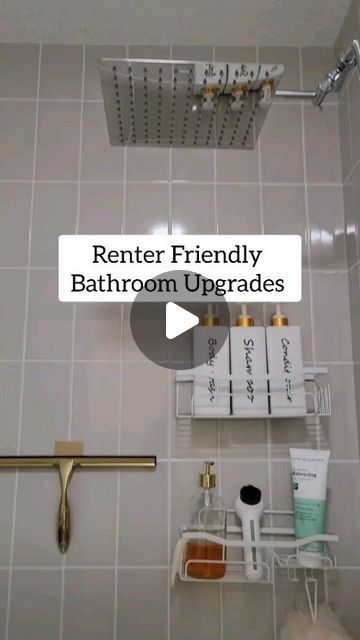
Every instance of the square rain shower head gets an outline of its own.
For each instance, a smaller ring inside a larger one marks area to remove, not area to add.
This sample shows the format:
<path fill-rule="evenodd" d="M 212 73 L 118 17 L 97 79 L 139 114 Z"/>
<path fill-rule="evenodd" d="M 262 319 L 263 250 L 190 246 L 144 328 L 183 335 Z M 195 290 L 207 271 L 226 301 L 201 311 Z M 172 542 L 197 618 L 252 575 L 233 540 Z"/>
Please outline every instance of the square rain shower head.
<path fill-rule="evenodd" d="M 139 59 L 103 59 L 98 62 L 110 141 L 111 145 L 212 148 L 253 149 L 276 90 L 284 71 L 284 66 L 276 64 L 220 63 Z"/>

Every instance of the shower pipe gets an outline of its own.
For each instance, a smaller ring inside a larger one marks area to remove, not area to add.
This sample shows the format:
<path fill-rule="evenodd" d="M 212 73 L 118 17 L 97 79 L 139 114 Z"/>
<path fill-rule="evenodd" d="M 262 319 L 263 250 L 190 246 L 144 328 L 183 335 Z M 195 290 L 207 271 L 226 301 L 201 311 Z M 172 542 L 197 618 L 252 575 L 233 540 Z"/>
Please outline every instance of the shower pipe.
<path fill-rule="evenodd" d="M 319 85 L 316 90 L 312 91 L 290 90 L 277 90 L 275 96 L 287 98 L 307 99 L 312 100 L 314 105 L 321 107 L 324 100 L 329 93 L 334 92 L 339 92 L 341 89 L 349 72 L 352 68 L 356 67 L 360 80 L 360 45 L 358 40 L 353 40 L 340 56 L 335 68 L 328 73 L 326 77 Z"/>
<path fill-rule="evenodd" d="M 117 456 L 88 456 L 84 455 L 76 456 L 71 455 L 67 456 L 57 455 L 52 456 L 0 456 L 0 469 L 57 469 L 60 477 L 61 493 L 57 519 L 57 541 L 58 547 L 61 553 L 65 553 L 69 547 L 71 535 L 70 514 L 70 509 L 68 499 L 68 488 L 74 470 L 115 469 L 155 469 L 157 462 L 156 456 L 125 456 L 121 455 Z"/>

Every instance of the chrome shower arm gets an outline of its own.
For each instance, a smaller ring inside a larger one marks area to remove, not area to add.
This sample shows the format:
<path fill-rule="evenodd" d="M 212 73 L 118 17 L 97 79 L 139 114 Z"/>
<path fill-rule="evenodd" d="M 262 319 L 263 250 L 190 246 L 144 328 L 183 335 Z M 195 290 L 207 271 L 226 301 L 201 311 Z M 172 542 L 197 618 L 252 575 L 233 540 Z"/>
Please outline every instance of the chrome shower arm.
<path fill-rule="evenodd" d="M 358 40 L 353 40 L 340 56 L 336 67 L 328 73 L 325 79 L 320 83 L 315 91 L 279 90 L 276 91 L 276 96 L 280 97 L 300 99 L 309 99 L 313 100 L 313 104 L 320 107 L 328 94 L 332 92 L 339 92 L 343 85 L 349 72 L 352 68 L 356 67 L 360 78 L 360 45 Z"/>
<path fill-rule="evenodd" d="M 288 89 L 290 90 L 284 90 L 278 89 L 280 90 L 276 90 L 275 95 L 278 97 L 298 99 L 314 99 L 315 97 L 316 91 L 310 91 L 294 90 Z"/>
<path fill-rule="evenodd" d="M 314 106 L 320 106 L 329 92 L 339 92 L 344 84 L 350 69 L 356 66 L 360 78 L 360 46 L 358 40 L 353 40 L 344 52 L 340 55 L 339 60 L 335 68 L 328 73 L 324 81 L 320 83 L 316 92 L 314 100 Z"/>

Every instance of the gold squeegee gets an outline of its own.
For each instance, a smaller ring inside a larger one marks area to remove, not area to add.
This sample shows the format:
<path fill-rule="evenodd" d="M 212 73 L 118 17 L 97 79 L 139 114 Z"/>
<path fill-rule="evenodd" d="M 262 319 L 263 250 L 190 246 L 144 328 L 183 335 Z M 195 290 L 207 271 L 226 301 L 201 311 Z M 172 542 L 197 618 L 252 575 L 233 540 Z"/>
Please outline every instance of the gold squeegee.
<path fill-rule="evenodd" d="M 53 468 L 58 469 L 60 478 L 61 488 L 61 496 L 58 513 L 57 522 L 57 541 L 60 552 L 65 553 L 69 547 L 71 534 L 70 519 L 70 509 L 68 499 L 68 487 L 74 470 L 115 469 L 156 469 L 156 456 L 106 456 L 98 455 L 94 456 L 82 455 L 62 455 L 44 456 L 18 456 L 14 457 L 6 456 L 0 456 L 0 469 L 49 469 Z"/>

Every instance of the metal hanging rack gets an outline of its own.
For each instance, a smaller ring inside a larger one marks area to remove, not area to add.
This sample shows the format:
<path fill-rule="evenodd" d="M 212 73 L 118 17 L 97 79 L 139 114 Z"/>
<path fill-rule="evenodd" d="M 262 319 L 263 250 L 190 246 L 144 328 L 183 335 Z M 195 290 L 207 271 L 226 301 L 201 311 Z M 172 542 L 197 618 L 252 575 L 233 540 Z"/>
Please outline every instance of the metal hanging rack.
<path fill-rule="evenodd" d="M 197 527 L 185 525 L 181 528 L 180 537 L 175 547 L 171 572 L 171 586 L 175 586 L 178 579 L 182 582 L 231 583 L 274 584 L 276 570 L 285 570 L 289 582 L 300 582 L 300 574 L 304 577 L 305 591 L 312 620 L 317 620 L 318 600 L 318 587 L 319 573 L 323 573 L 336 567 L 336 558 L 330 551 L 328 547 L 330 543 L 338 542 L 338 536 L 333 534 L 324 534 L 311 536 L 300 539 L 296 539 L 294 526 L 284 526 L 284 520 L 294 518 L 294 510 L 265 510 L 263 515 L 264 521 L 260 531 L 261 539 L 252 541 L 252 546 L 260 552 L 261 559 L 262 575 L 261 579 L 255 582 L 248 580 L 246 573 L 246 568 L 249 563 L 244 560 L 244 548 L 250 545 L 242 539 L 242 527 L 238 525 L 234 510 L 230 508 L 227 512 L 225 537 L 214 535 Z M 210 560 L 203 558 L 197 559 L 187 558 L 186 550 L 188 542 L 193 540 L 205 541 L 222 546 L 222 559 Z M 191 576 L 191 565 L 212 565 L 224 565 L 225 573 L 223 577 L 214 579 L 202 578 L 195 578 Z M 305 565 L 300 556 L 301 552 L 307 545 L 313 543 L 323 543 L 324 547 L 322 554 L 318 556 L 316 569 Z"/>
<path fill-rule="evenodd" d="M 329 383 L 322 378 L 327 375 L 328 371 L 327 367 L 307 367 L 302 369 L 302 374 L 288 377 L 293 379 L 294 385 L 307 384 L 305 391 L 306 409 L 292 410 L 288 412 L 282 410 L 274 413 L 261 411 L 260 412 L 245 410 L 243 414 L 237 413 L 222 414 L 210 413 L 206 415 L 202 412 L 197 413 L 195 399 L 201 400 L 200 392 L 196 397 L 192 387 L 195 380 L 208 380 L 208 376 L 199 374 L 193 369 L 178 371 L 176 375 L 176 396 L 175 401 L 177 418 L 186 420 L 193 419 L 220 419 L 224 420 L 255 419 L 314 418 L 331 415 L 331 395 Z M 246 393 L 247 380 L 240 380 L 231 375 L 228 375 L 213 379 L 215 386 L 214 393 L 217 400 L 225 397 L 229 398 L 238 397 Z M 277 382 L 280 388 L 283 383 L 282 379 L 277 379 L 269 374 L 260 379 L 253 378 L 254 386 L 267 396 L 270 401 L 272 392 L 277 392 Z M 230 390 L 230 382 L 235 382 L 240 391 L 234 392 Z M 224 391 L 224 386 L 229 386 L 229 390 Z"/>

